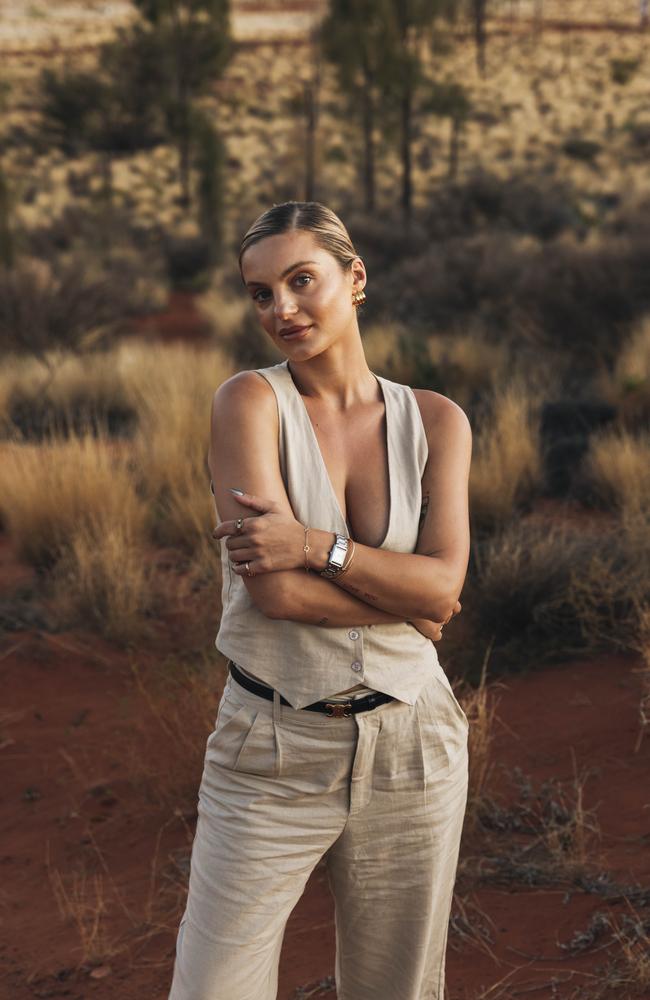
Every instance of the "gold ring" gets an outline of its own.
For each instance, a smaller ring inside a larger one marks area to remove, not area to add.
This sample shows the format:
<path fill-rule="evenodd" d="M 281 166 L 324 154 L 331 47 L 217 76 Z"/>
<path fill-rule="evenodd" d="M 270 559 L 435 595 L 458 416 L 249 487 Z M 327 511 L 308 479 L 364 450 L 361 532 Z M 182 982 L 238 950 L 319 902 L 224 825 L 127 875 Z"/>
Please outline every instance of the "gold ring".
<path fill-rule="evenodd" d="M 237 534 L 242 534 L 243 532 L 244 520 L 241 516 L 240 518 L 236 519 L 235 524 Z"/>

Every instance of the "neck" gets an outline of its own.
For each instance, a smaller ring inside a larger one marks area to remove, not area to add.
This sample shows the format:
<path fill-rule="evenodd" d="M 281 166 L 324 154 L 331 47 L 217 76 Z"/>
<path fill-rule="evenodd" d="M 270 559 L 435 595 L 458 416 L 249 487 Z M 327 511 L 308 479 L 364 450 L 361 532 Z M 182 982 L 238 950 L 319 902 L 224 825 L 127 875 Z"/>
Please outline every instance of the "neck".
<path fill-rule="evenodd" d="M 348 347 L 336 351 L 336 345 L 314 357 L 302 362 L 292 359 L 287 359 L 287 368 L 298 391 L 303 395 L 334 410 L 345 410 L 356 404 L 381 400 L 382 394 L 377 379 L 368 366 L 361 344 L 359 340 L 358 351 L 351 351 Z"/>

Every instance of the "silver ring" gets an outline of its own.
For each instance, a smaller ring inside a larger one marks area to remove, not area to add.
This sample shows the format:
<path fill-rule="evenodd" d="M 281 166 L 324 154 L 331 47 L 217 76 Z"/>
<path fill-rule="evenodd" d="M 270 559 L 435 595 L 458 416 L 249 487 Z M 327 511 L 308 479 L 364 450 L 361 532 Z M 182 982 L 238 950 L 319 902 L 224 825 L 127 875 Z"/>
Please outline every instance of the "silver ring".
<path fill-rule="evenodd" d="M 243 531 L 244 519 L 241 517 L 235 520 L 236 533 L 239 534 L 243 533 Z"/>
<path fill-rule="evenodd" d="M 255 576 L 253 575 L 255 574 L 250 572 L 250 563 L 247 561 L 245 564 L 247 576 Z"/>

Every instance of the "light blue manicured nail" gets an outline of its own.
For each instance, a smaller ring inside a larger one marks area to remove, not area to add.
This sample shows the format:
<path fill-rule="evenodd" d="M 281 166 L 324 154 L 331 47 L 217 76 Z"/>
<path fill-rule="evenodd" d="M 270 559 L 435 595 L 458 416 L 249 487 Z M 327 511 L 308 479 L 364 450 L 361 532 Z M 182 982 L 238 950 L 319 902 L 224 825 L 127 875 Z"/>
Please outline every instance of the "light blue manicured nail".
<path fill-rule="evenodd" d="M 230 492 L 231 492 L 235 494 L 243 496 L 244 495 L 244 491 L 234 488 L 228 488 Z"/>

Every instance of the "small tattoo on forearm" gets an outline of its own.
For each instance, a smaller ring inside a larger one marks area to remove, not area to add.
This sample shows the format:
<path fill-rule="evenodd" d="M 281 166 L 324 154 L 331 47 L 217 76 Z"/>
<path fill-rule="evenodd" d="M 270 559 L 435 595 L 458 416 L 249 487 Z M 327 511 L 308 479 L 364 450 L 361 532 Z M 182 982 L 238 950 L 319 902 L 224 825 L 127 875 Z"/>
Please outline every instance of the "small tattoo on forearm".
<path fill-rule="evenodd" d="M 365 599 L 368 599 L 373 601 L 377 601 L 378 597 L 375 595 L 370 594 L 366 592 L 365 591 L 363 595 Z"/>
<path fill-rule="evenodd" d="M 330 620 L 326 617 L 324 617 L 320 619 L 317 624 L 320 625 L 324 625 Z"/>

